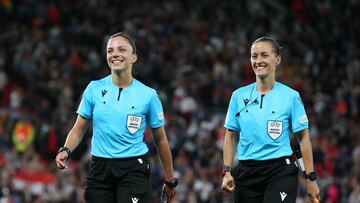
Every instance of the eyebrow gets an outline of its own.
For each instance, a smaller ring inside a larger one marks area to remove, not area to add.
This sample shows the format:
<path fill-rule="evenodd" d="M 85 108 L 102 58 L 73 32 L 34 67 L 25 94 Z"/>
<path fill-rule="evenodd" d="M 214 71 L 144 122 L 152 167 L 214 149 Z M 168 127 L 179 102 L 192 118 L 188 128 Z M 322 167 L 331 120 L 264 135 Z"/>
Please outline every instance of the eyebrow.
<path fill-rule="evenodd" d="M 130 48 L 130 47 L 125 45 L 121 45 L 116 47 L 114 46 L 110 46 L 106 49 L 110 49 L 123 48 Z"/>

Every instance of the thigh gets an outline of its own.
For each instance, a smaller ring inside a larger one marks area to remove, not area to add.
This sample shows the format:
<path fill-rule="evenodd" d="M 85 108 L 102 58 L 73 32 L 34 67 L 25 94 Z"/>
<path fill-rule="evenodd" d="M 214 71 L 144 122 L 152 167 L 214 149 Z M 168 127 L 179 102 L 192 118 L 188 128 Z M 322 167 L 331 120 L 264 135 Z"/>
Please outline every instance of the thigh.
<path fill-rule="evenodd" d="M 262 203 L 264 195 L 266 178 L 258 173 L 258 169 L 253 167 L 244 166 L 238 165 L 234 172 L 235 182 L 234 201 L 236 203 Z"/>
<path fill-rule="evenodd" d="M 85 195 L 84 195 L 86 203 L 97 203 L 101 202 L 112 203 L 116 203 L 116 198 L 115 191 L 109 190 L 111 189 L 99 188 L 86 188 L 85 191 Z"/>
<path fill-rule="evenodd" d="M 126 174 L 127 174 L 122 180 L 118 182 L 117 189 L 117 203 L 150 203 L 150 161 L 149 157 L 144 157 L 140 159 L 135 159 L 131 165 L 132 166 Z"/>
<path fill-rule="evenodd" d="M 150 193 L 149 191 L 145 192 L 138 192 L 134 193 L 130 188 L 125 187 L 118 187 L 117 192 L 117 203 L 149 203 L 150 201 Z"/>
<path fill-rule="evenodd" d="M 244 197 L 244 192 L 250 192 L 252 194 L 258 194 L 258 192 L 256 191 L 252 191 L 251 189 L 242 187 L 243 188 L 239 188 L 234 191 L 234 203 L 263 203 L 264 196 L 262 195 L 258 195 L 252 196 L 250 197 L 246 195 Z"/>
<path fill-rule="evenodd" d="M 90 164 L 88 177 L 87 177 L 84 197 L 87 203 L 109 202 L 110 203 L 116 202 L 116 189 L 113 185 L 111 181 L 109 181 L 109 180 L 106 168 L 106 162 L 104 161 L 96 161 L 92 160 Z"/>
<path fill-rule="evenodd" d="M 298 188 L 298 179 L 297 175 L 293 175 L 293 176 L 280 177 L 275 179 L 267 186 L 264 197 L 264 203 L 295 203 L 296 201 L 297 192 Z"/>

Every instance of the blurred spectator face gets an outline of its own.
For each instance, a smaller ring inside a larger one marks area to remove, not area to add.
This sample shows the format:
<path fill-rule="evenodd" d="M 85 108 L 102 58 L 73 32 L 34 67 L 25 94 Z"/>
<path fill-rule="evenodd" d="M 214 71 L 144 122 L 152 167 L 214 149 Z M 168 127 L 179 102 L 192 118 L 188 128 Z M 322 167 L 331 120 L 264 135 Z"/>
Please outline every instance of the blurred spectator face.
<path fill-rule="evenodd" d="M 113 73 L 113 71 L 114 71 L 118 73 L 129 70 L 131 71 L 132 65 L 132 64 L 136 62 L 137 58 L 137 55 L 133 53 L 134 51 L 129 41 L 125 38 L 121 36 L 110 38 L 107 44 L 107 61 L 109 66 Z"/>
<path fill-rule="evenodd" d="M 269 76 L 275 76 L 275 72 L 276 66 L 280 64 L 281 60 L 281 59 L 280 55 L 276 55 L 270 42 L 258 42 L 254 44 L 253 44 L 251 48 L 251 63 L 253 70 L 255 73 L 255 75 L 261 79 L 265 78 Z"/>

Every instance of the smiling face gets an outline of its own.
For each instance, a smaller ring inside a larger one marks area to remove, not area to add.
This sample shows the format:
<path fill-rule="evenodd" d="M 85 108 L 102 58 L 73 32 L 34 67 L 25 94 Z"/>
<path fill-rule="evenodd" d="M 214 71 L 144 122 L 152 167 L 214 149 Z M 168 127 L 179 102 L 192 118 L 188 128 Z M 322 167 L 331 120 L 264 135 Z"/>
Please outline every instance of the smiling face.
<path fill-rule="evenodd" d="M 281 56 L 277 54 L 276 53 L 271 43 L 267 41 L 260 41 L 254 43 L 251 48 L 251 62 L 252 68 L 257 78 L 261 79 L 268 78 L 275 79 L 275 74 L 276 66 L 280 64 L 281 60 Z"/>
<path fill-rule="evenodd" d="M 130 43 L 125 37 L 121 36 L 118 36 L 110 38 L 107 44 L 107 62 L 112 72 L 118 72 L 116 73 L 124 72 L 128 70 L 130 70 L 131 72 L 132 64 L 136 62 L 137 58 L 137 56 L 134 52 L 133 48 Z"/>

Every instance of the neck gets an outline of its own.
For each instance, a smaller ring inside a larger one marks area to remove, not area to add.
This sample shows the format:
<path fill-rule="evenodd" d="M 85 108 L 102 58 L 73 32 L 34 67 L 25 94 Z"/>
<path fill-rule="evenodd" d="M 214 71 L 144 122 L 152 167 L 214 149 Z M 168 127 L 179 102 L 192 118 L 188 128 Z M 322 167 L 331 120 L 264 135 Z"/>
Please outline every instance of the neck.
<path fill-rule="evenodd" d="M 257 78 L 256 83 L 256 87 L 257 91 L 261 94 L 265 94 L 269 92 L 270 92 L 273 87 L 275 83 L 275 79 L 263 78 L 264 79 Z"/>
<path fill-rule="evenodd" d="M 115 85 L 120 88 L 125 88 L 129 86 L 132 82 L 133 78 L 131 74 L 132 73 L 124 72 L 120 72 L 112 71 L 111 76 L 112 74 L 112 80 Z"/>

